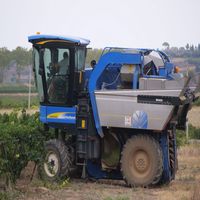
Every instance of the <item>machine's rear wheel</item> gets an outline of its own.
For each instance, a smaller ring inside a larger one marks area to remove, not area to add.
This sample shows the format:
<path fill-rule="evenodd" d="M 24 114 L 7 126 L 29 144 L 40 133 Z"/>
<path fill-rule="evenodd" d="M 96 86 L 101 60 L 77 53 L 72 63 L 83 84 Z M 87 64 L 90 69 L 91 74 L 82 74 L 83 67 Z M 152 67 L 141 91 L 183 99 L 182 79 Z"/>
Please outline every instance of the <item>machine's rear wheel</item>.
<path fill-rule="evenodd" d="M 40 174 L 43 180 L 44 179 L 50 181 L 57 181 L 61 179 L 62 177 L 70 175 L 69 174 L 71 165 L 71 161 L 68 149 L 66 145 L 62 141 L 55 139 L 48 141 L 45 146 L 46 154 L 44 163 L 40 165 L 39 170 Z"/>
<path fill-rule="evenodd" d="M 163 168 L 162 155 L 162 151 L 159 144 L 153 137 L 146 135 L 136 135 L 129 139 L 128 139 L 124 147 L 122 152 L 121 163 L 121 170 L 125 180 L 126 180 L 127 184 L 131 186 L 143 186 L 155 185 L 160 179 L 162 174 Z"/>

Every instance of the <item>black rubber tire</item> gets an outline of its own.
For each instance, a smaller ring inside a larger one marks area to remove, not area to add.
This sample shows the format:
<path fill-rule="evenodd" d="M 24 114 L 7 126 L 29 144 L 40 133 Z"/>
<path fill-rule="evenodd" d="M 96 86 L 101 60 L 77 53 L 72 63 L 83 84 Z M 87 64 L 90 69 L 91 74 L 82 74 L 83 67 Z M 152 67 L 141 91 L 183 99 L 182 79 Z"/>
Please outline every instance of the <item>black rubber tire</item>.
<path fill-rule="evenodd" d="M 128 185 L 132 187 L 145 187 L 154 185 L 158 183 L 162 175 L 163 169 L 163 160 L 162 151 L 160 146 L 158 142 L 152 137 L 148 135 L 140 134 L 134 136 L 127 140 L 127 141 L 122 151 L 121 161 L 121 171 L 124 178 Z"/>
<path fill-rule="evenodd" d="M 71 161 L 69 151 L 66 145 L 61 140 L 55 139 L 53 139 L 46 142 L 45 147 L 46 153 L 44 162 L 39 166 L 39 173 L 42 179 L 44 180 L 53 182 L 61 180 L 61 179 L 70 175 Z M 55 174 L 49 169 L 47 162 L 49 155 L 53 155 L 57 160 L 57 166 L 58 166 L 56 171 Z"/>

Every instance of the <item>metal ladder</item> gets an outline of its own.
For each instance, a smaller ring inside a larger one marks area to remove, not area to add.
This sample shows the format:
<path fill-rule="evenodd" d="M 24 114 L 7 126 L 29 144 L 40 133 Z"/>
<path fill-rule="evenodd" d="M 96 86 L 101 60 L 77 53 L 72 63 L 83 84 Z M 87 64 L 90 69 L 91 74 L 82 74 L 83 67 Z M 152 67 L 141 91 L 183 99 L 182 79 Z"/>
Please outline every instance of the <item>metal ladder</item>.
<path fill-rule="evenodd" d="M 76 139 L 76 165 L 84 167 L 82 169 L 82 178 L 86 178 L 86 171 L 87 157 L 88 149 L 87 151 L 88 141 L 88 128 L 89 110 L 89 103 L 87 98 L 82 98 L 78 100 L 77 120 L 77 129 L 78 131 Z"/>

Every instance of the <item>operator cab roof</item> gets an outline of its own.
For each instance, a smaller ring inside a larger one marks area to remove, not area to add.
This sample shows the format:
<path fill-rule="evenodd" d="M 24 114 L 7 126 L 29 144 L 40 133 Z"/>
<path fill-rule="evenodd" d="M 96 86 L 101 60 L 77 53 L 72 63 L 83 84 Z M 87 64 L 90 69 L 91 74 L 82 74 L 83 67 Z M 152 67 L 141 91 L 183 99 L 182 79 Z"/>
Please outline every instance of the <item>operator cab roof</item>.
<path fill-rule="evenodd" d="M 63 42 L 75 45 L 82 46 L 87 46 L 90 42 L 89 40 L 77 37 L 65 36 L 49 35 L 44 35 L 38 34 L 36 35 L 32 35 L 28 37 L 28 41 L 32 43 L 33 44 L 39 44 L 43 45 L 42 44 L 58 42 Z"/>

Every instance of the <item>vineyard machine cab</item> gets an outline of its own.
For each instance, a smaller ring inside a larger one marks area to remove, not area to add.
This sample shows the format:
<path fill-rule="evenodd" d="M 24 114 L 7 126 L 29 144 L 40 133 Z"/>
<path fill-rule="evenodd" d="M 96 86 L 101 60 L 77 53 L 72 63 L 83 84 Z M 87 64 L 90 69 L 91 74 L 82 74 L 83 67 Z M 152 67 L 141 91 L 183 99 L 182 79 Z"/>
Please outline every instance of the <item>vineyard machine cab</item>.
<path fill-rule="evenodd" d="M 94 179 L 124 179 L 129 186 L 146 186 L 167 183 L 174 179 L 177 168 L 176 137 L 176 129 L 185 129 L 188 111 L 191 107 L 192 102 L 199 98 L 199 82 L 198 77 L 192 77 L 183 76 L 171 62 L 167 55 L 162 51 L 150 49 L 105 48 L 94 68 L 85 68 L 85 61 L 89 40 L 79 38 L 37 34 L 27 38 L 33 45 L 33 52 L 34 62 L 33 66 L 40 102 L 40 120 L 46 129 L 55 130 L 55 138 L 45 142 L 46 154 L 44 163 L 41 168 L 43 177 L 53 181 L 66 176 L 70 177 L 74 170 L 83 178 L 90 177 Z"/>

